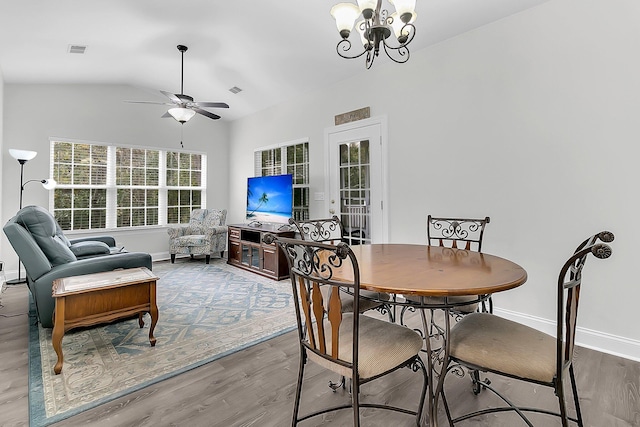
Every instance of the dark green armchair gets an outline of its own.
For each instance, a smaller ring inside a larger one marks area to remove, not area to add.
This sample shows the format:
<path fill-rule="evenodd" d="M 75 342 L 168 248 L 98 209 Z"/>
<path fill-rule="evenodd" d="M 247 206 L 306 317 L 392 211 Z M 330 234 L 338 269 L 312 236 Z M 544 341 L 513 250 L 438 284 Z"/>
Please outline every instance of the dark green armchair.
<path fill-rule="evenodd" d="M 52 329 L 55 304 L 52 294 L 52 281 L 60 278 L 108 271 L 123 268 L 145 267 L 152 270 L 152 261 L 149 253 L 133 252 L 129 253 L 115 247 L 115 239 L 109 235 L 71 240 L 67 239 L 52 214 L 42 207 L 36 206 L 27 206 L 21 210 L 4 225 L 3 230 L 26 270 L 27 284 L 36 304 L 38 318 L 43 327 Z"/>

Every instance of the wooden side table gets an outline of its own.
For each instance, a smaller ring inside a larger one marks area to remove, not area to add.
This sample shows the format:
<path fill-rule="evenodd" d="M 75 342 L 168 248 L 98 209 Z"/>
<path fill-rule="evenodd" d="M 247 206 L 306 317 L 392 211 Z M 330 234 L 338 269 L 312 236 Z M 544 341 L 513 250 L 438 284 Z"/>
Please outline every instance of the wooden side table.
<path fill-rule="evenodd" d="M 57 362 L 54 367 L 55 374 L 59 374 L 62 369 L 63 360 L 62 341 L 65 332 L 73 328 L 90 326 L 103 323 L 107 323 L 132 316 L 138 313 L 140 329 L 144 326 L 143 313 L 150 313 L 151 319 L 149 338 L 151 346 L 155 346 L 156 340 L 153 334 L 158 318 L 158 310 L 156 302 L 156 282 L 159 278 L 146 268 L 125 269 L 58 279 L 53 281 L 53 296 L 55 300 L 54 325 L 52 336 L 52 345 L 58 357 Z"/>

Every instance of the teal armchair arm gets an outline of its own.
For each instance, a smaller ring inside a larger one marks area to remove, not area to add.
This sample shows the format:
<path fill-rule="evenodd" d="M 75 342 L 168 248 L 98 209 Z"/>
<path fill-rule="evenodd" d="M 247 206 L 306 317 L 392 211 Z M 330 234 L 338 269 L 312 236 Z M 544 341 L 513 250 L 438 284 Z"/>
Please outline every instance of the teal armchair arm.
<path fill-rule="evenodd" d="M 91 241 L 98 241 L 102 242 L 106 244 L 110 247 L 115 247 L 116 245 L 115 238 L 111 236 L 107 235 L 104 235 L 100 236 L 86 237 L 74 239 L 69 239 L 69 241 L 71 245 L 82 242 Z"/>

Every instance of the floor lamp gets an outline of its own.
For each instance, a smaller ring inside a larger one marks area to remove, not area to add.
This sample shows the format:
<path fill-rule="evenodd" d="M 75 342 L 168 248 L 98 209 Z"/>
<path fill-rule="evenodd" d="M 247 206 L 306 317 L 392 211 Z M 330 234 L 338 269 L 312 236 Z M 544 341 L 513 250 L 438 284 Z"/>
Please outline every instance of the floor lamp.
<path fill-rule="evenodd" d="M 19 209 L 22 209 L 23 196 L 24 186 L 28 183 L 37 181 L 41 183 L 45 189 L 50 190 L 55 188 L 56 182 L 54 179 L 32 180 L 25 182 L 23 180 L 23 174 L 24 164 L 28 161 L 36 157 L 37 152 L 17 149 L 9 149 L 10 155 L 20 163 L 20 190 Z M 11 285 L 26 283 L 26 278 L 22 279 L 21 274 L 20 259 L 18 259 L 18 278 L 5 282 Z"/>

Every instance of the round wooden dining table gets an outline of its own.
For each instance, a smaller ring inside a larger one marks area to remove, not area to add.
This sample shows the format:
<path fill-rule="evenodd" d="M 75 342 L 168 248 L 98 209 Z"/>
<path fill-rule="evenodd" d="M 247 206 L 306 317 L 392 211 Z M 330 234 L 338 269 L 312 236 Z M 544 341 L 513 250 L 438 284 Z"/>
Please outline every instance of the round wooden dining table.
<path fill-rule="evenodd" d="M 447 310 L 453 306 L 447 304 L 447 297 L 458 296 L 485 296 L 515 288 L 525 283 L 527 279 L 527 272 L 516 263 L 494 255 L 460 249 L 436 246 L 405 244 L 373 244 L 350 246 L 359 264 L 360 287 L 371 291 L 388 293 L 396 295 L 412 295 L 426 298 L 418 298 L 422 303 L 411 302 L 411 306 L 425 309 L 440 308 Z M 424 423 L 437 426 L 434 386 L 435 377 L 440 375 L 435 370 L 433 357 L 426 357 L 429 371 L 429 391 L 425 402 L 428 419 Z M 445 297 L 435 306 L 430 303 L 429 297 Z M 424 310 L 421 310 L 424 332 L 424 336 L 428 336 Z M 445 315 L 446 321 L 444 340 L 448 334 L 449 317 Z M 431 355 L 430 340 L 426 339 L 427 354 Z"/>

